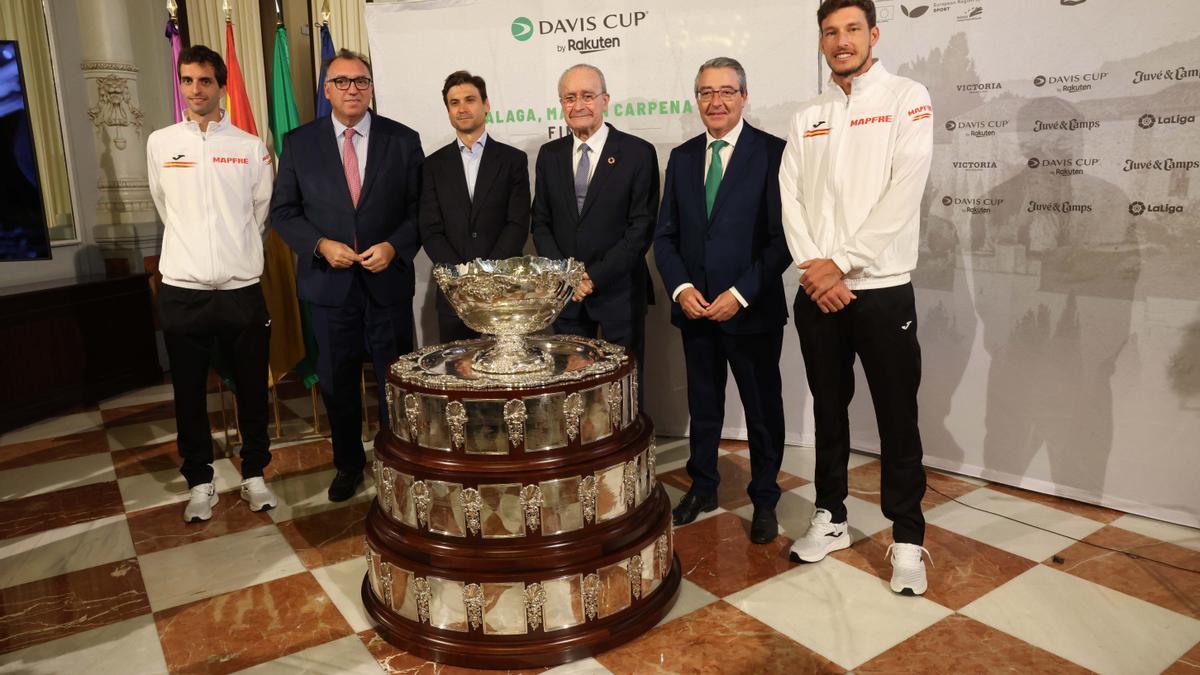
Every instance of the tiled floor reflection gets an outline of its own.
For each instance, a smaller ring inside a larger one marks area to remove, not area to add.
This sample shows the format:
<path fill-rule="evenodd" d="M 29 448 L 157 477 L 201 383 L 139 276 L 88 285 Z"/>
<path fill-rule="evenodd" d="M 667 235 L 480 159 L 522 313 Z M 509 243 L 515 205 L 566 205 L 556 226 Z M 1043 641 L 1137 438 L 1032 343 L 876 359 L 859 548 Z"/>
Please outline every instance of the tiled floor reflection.
<path fill-rule="evenodd" d="M 684 577 L 675 607 L 657 626 L 635 641 L 580 662 L 535 672 L 585 674 L 622 673 L 984 673 L 1161 672 L 1200 675 L 1200 574 L 1178 568 L 1200 569 L 1200 531 L 968 478 L 929 472 L 926 545 L 933 557 L 929 590 L 923 598 L 897 597 L 888 589 L 890 525 L 879 511 L 879 462 L 868 454 L 851 456 L 847 505 L 854 545 L 813 566 L 788 563 L 787 548 L 804 530 L 813 509 L 813 449 L 788 447 L 779 481 L 784 492 L 777 509 L 783 534 L 768 546 L 750 544 L 749 459 L 746 442 L 728 441 L 721 446 L 719 508 L 675 532 Z M 179 475 L 170 385 L 141 390 L 0 436 L 0 673 L 467 673 L 396 649 L 378 636 L 358 597 L 365 568 L 361 540 L 374 489 L 368 475 L 366 490 L 348 503 L 330 504 L 324 494 L 333 471 L 328 439 L 276 444 L 266 476 L 284 503 L 270 513 L 251 513 L 238 497 L 239 459 L 217 451 L 218 507 L 208 523 L 186 525 L 178 516 L 187 492 Z M 663 439 L 658 442 L 660 479 L 674 501 L 687 490 L 687 439 Z M 307 391 L 285 381 L 280 411 L 285 431 L 303 430 L 313 411 Z"/>

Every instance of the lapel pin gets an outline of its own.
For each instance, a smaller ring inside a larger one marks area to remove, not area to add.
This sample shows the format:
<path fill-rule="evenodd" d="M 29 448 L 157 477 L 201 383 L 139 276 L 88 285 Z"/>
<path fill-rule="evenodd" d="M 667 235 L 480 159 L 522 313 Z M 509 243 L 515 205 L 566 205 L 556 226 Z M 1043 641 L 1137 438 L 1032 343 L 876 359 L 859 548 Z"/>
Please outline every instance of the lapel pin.
<path fill-rule="evenodd" d="M 613 156 L 611 156 L 607 158 L 607 163 L 610 165 L 615 165 L 617 159 Z"/>

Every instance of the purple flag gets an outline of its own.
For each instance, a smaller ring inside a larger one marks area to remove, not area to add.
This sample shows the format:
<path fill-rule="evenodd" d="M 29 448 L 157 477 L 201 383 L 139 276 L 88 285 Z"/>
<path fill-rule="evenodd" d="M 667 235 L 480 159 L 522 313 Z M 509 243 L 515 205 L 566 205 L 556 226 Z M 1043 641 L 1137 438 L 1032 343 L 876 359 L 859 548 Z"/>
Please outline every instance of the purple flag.
<path fill-rule="evenodd" d="M 177 26 L 174 20 L 168 19 L 165 31 L 165 37 L 170 41 L 172 52 L 172 80 L 174 119 L 177 123 L 182 121 L 185 104 L 179 87 L 178 68 L 178 61 L 181 48 L 181 37 Z"/>

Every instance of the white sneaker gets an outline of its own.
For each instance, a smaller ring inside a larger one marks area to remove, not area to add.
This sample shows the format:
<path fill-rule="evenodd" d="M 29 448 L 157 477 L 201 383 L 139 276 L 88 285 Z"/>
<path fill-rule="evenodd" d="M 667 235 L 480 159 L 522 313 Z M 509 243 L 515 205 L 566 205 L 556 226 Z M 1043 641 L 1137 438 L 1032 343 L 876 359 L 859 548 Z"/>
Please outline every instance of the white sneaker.
<path fill-rule="evenodd" d="M 249 503 L 250 511 L 259 512 L 277 506 L 277 498 L 267 486 L 262 477 L 253 477 L 242 480 L 241 489 L 241 498 Z"/>
<path fill-rule="evenodd" d="M 183 515 L 184 522 L 190 522 L 206 521 L 212 518 L 212 507 L 218 503 L 219 499 L 213 482 L 193 486 L 190 490 L 190 496 Z"/>
<path fill-rule="evenodd" d="M 890 545 L 886 554 L 890 559 L 893 569 L 890 585 L 892 590 L 896 593 L 909 596 L 918 596 L 924 594 L 927 589 L 927 581 L 924 561 L 922 556 L 928 556 L 932 566 L 932 559 L 927 549 L 919 545 L 903 543 L 895 543 Z"/>
<path fill-rule="evenodd" d="M 831 513 L 824 509 L 816 509 L 805 534 L 794 542 L 790 549 L 789 558 L 792 562 L 818 562 L 831 552 L 848 548 L 851 544 L 847 522 L 833 523 Z"/>

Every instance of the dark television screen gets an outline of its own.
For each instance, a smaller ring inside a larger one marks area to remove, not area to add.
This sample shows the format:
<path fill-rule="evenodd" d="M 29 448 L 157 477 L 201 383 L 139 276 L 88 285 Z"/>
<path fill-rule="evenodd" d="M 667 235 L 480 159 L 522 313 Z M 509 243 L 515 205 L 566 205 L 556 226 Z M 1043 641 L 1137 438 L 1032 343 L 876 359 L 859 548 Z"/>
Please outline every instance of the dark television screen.
<path fill-rule="evenodd" d="M 34 143 L 17 41 L 0 40 L 0 260 L 29 260 L 50 258 L 51 252 L 34 148 Z"/>

